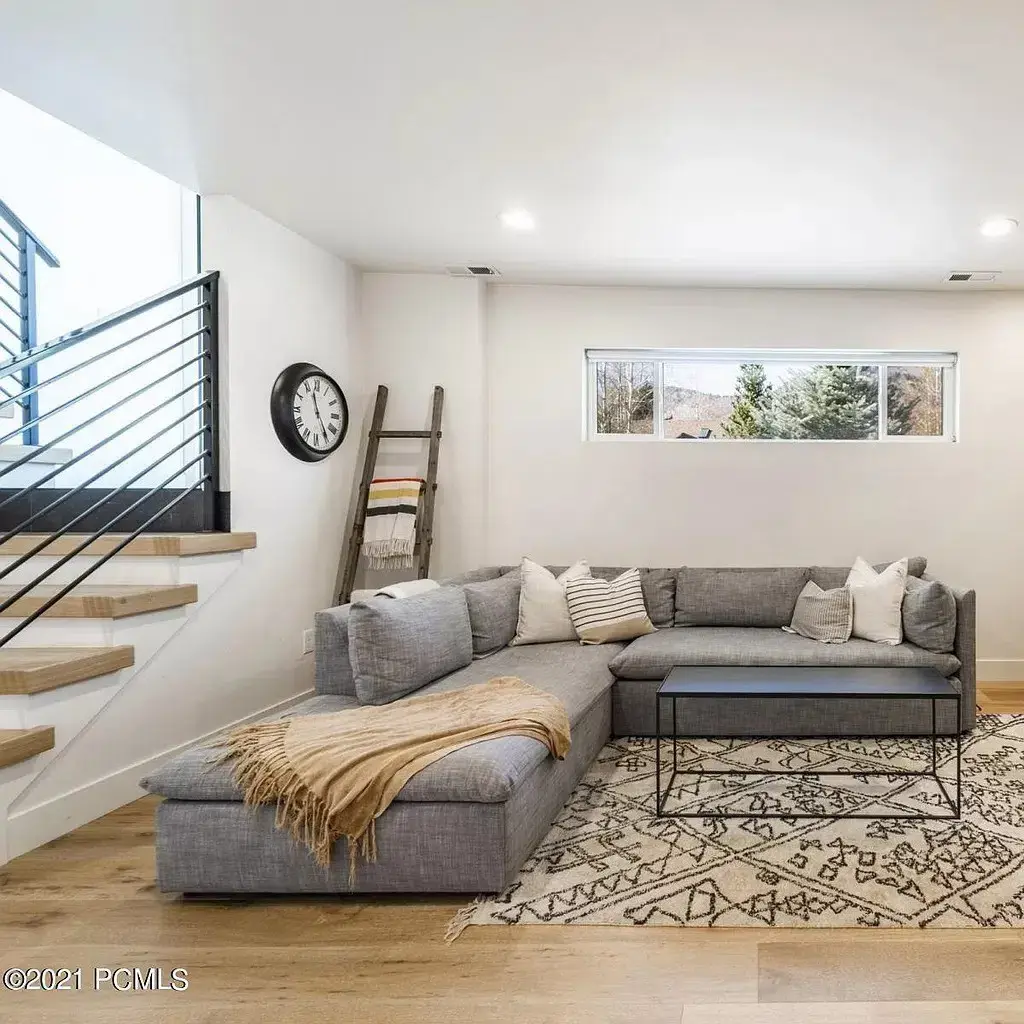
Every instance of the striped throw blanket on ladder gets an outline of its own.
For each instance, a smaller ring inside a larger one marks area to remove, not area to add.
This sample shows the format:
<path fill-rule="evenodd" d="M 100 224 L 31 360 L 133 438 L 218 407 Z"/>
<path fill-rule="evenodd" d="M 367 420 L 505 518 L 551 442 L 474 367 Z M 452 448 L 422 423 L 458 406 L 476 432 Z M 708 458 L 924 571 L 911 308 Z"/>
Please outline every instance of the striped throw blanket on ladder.
<path fill-rule="evenodd" d="M 364 531 L 363 552 L 371 569 L 407 568 L 412 566 L 416 531 L 416 516 L 420 497 L 425 481 L 420 478 L 378 478 L 371 480 Z"/>

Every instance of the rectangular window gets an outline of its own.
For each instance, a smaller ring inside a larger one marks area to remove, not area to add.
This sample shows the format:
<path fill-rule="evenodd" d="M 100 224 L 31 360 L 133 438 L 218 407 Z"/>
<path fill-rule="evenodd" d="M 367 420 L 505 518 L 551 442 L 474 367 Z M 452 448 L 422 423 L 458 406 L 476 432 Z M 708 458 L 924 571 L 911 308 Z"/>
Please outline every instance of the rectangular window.
<path fill-rule="evenodd" d="M 955 440 L 956 353 L 781 350 L 593 350 L 587 350 L 588 435 L 591 439 L 634 437 L 639 439 L 788 440 Z"/>

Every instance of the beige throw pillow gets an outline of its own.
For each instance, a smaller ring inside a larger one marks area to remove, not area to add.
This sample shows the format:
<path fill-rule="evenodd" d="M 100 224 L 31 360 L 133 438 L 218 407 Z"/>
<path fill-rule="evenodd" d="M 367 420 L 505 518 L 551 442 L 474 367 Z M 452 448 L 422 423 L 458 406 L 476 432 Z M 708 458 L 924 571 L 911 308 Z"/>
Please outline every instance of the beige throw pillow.
<path fill-rule="evenodd" d="M 568 580 L 565 586 L 568 605 L 573 625 L 583 644 L 598 644 L 617 641 L 631 640 L 656 631 L 648 615 L 644 601 L 639 569 L 633 567 L 611 581 L 588 576 Z"/>
<path fill-rule="evenodd" d="M 570 616 L 566 597 L 565 586 L 568 580 L 590 576 L 590 568 L 585 560 L 578 561 L 556 578 L 548 569 L 524 556 L 521 565 L 521 585 L 517 629 L 511 645 L 554 642 L 578 639 Z"/>
<path fill-rule="evenodd" d="M 825 643 L 844 643 L 850 639 L 853 621 L 853 607 L 850 587 L 845 587 L 824 591 L 817 584 L 809 580 L 797 600 L 790 626 L 782 626 L 783 630 Z"/>
<path fill-rule="evenodd" d="M 902 608 L 908 569 L 908 559 L 903 559 L 890 565 L 879 574 L 864 558 L 858 557 L 851 570 L 847 580 L 853 599 L 853 636 L 889 645 L 899 645 L 902 641 Z"/>

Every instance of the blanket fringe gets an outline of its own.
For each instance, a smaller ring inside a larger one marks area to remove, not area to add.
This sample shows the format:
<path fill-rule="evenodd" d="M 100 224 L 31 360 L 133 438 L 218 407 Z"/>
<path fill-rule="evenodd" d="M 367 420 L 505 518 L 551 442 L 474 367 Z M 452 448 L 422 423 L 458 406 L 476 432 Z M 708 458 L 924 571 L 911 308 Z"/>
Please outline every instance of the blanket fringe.
<path fill-rule="evenodd" d="M 477 896 L 470 904 L 458 910 L 448 924 L 444 940 L 445 944 L 449 945 L 458 939 L 466 928 L 472 924 L 472 917 L 476 910 L 486 899 L 482 896 Z"/>
<path fill-rule="evenodd" d="M 334 826 L 328 805 L 310 790 L 291 766 L 283 744 L 290 720 L 284 719 L 277 722 L 257 724 L 241 728 L 228 739 L 227 748 L 220 761 L 235 760 L 235 779 L 243 791 L 245 805 L 253 806 L 276 802 L 275 827 L 287 831 L 311 850 L 317 863 L 325 869 L 329 867 L 332 848 L 341 835 Z M 349 883 L 354 886 L 358 858 L 374 863 L 377 858 L 375 821 L 371 820 L 368 827 L 359 835 L 347 835 L 349 859 Z"/>

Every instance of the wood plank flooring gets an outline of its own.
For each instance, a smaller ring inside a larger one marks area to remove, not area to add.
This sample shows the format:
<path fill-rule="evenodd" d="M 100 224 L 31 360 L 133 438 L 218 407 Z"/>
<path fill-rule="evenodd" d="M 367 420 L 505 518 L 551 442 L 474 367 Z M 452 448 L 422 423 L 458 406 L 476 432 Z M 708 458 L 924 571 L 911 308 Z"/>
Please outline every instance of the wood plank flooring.
<path fill-rule="evenodd" d="M 519 1024 L 873 1024 L 1024 1024 L 1024 930 L 819 930 L 561 927 L 470 928 L 450 947 L 442 942 L 446 923 L 464 900 L 457 898 L 275 898 L 206 902 L 159 894 L 154 886 L 153 799 L 146 797 L 0 868 L 0 967 L 83 967 L 83 991 L 0 993 L 0 1022 L 135 1024 L 310 1024 L 334 1020 L 367 1024 L 454 1024 L 507 1021 Z M 166 985 L 172 968 L 188 969 L 189 990 L 117 992 L 108 985 L 93 991 L 93 968 L 162 968 Z M 1024 686 L 999 685 L 982 692 L 983 709 L 1024 712 Z"/>

